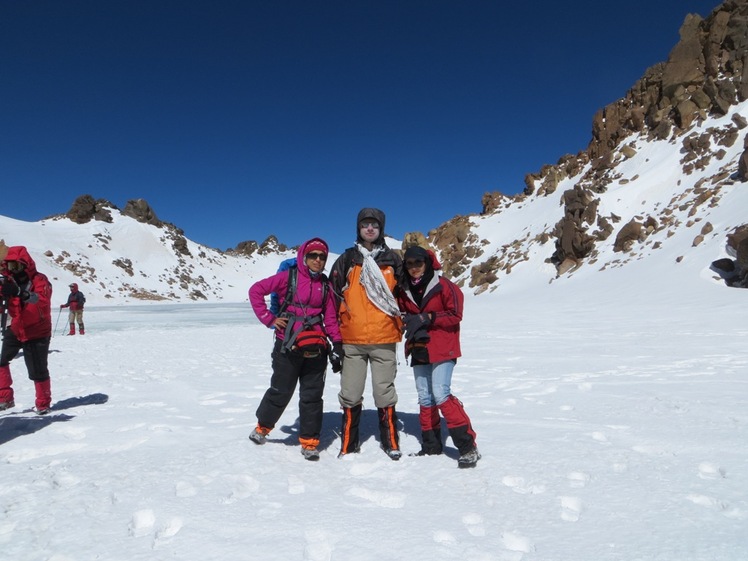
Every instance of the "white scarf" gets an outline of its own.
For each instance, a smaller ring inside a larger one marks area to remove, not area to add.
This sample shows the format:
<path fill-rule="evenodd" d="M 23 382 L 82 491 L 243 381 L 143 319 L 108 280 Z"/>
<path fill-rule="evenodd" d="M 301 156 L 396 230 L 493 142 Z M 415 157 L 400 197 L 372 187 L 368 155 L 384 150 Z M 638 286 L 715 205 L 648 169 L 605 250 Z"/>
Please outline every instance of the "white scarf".
<path fill-rule="evenodd" d="M 356 244 L 363 257 L 362 271 L 360 277 L 360 282 L 363 286 L 370 301 L 379 309 L 384 313 L 390 316 L 397 317 L 401 315 L 396 301 L 389 287 L 386 282 L 381 270 L 374 259 L 384 248 L 380 246 L 370 251 L 360 244 Z"/>

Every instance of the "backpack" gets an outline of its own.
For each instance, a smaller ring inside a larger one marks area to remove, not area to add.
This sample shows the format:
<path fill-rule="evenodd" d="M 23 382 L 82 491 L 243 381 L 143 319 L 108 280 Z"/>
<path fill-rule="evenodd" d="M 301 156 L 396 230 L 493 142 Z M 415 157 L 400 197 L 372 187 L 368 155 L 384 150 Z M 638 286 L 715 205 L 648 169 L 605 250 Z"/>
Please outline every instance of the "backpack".
<path fill-rule="evenodd" d="M 315 325 L 323 322 L 323 313 L 312 316 L 302 316 L 286 315 L 288 321 L 284 336 L 282 352 L 296 348 L 304 352 L 305 357 L 317 356 L 327 349 L 327 339 L 325 333 L 310 329 Z M 289 271 L 287 290 L 283 302 L 279 302 L 278 310 L 276 316 L 282 315 L 294 299 L 296 293 L 298 270 L 295 258 L 292 264 L 285 269 Z M 329 283 L 326 275 L 320 273 L 322 283 L 322 305 L 327 301 Z M 293 332 L 293 327 L 296 321 L 302 321 L 302 326 L 300 330 Z M 283 267 L 288 259 L 280 264 Z M 272 293 L 271 295 L 271 307 L 272 305 Z M 276 301 L 280 298 L 276 295 Z"/>
<path fill-rule="evenodd" d="M 277 293 L 274 292 L 270 294 L 270 304 L 269 309 L 272 314 L 278 317 L 280 310 L 280 302 L 279 297 Z M 291 268 L 296 266 L 296 258 L 294 257 L 283 260 L 276 271 L 280 272 L 288 270 Z"/>

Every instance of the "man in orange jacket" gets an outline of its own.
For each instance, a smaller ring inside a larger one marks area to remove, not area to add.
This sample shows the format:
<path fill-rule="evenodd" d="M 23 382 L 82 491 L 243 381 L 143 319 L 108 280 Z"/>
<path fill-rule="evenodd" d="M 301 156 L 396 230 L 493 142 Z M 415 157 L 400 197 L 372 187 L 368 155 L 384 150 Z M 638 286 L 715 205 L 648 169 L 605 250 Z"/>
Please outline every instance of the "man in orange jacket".
<path fill-rule="evenodd" d="M 338 314 L 343 342 L 343 355 L 339 401 L 343 410 L 341 456 L 359 451 L 359 427 L 367 369 L 371 368 L 373 398 L 378 411 L 381 446 L 391 459 L 397 460 L 401 457 L 395 407 L 397 400 L 395 381 L 397 367 L 396 346 L 402 337 L 400 313 L 392 292 L 395 287 L 402 268 L 402 259 L 386 245 L 384 238 L 385 215 L 380 209 L 363 208 L 357 216 L 357 243 L 342 254 L 331 267 L 331 278 L 333 289 L 339 300 Z"/>

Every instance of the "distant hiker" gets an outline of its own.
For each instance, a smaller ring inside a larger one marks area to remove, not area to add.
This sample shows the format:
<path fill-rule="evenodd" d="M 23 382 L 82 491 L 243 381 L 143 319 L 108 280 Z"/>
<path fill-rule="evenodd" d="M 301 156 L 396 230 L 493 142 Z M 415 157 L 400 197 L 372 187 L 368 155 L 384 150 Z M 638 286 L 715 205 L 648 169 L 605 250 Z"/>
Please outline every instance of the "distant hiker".
<path fill-rule="evenodd" d="M 61 305 L 60 308 L 70 308 L 68 319 L 70 329 L 68 335 L 75 335 L 75 323 L 77 322 L 80 335 L 86 334 L 83 321 L 83 311 L 86 300 L 82 292 L 80 292 L 76 283 L 69 284 L 70 293 L 66 304 Z"/>
<path fill-rule="evenodd" d="M 392 291 L 396 286 L 402 263 L 400 257 L 386 245 L 384 237 L 385 215 L 380 209 L 364 208 L 358 214 L 356 224 L 356 244 L 341 255 L 331 267 L 331 279 L 333 288 L 340 301 L 338 312 L 343 343 L 343 358 L 339 397 L 343 412 L 340 456 L 358 452 L 360 445 L 359 428 L 367 370 L 370 364 L 374 403 L 378 411 L 381 447 L 392 460 L 401 458 L 395 406 L 398 400 L 395 385 L 397 366 L 396 348 L 402 337 L 400 313 Z"/>
<path fill-rule="evenodd" d="M 11 373 L 9 364 L 22 349 L 29 378 L 35 382 L 35 412 L 40 415 L 46 414 L 50 409 L 51 401 L 51 391 L 48 367 L 48 354 L 52 330 L 51 309 L 52 286 L 45 275 L 37 271 L 35 263 L 24 246 L 10 246 L 4 259 L 0 264 L 0 278 L 2 282 L 0 289 L 0 308 L 2 315 L 2 347 L 0 351 L 0 411 L 15 407 Z M 7 315 L 11 317 L 11 325 L 7 327 Z"/>
<path fill-rule="evenodd" d="M 417 456 L 442 454 L 441 424 L 440 413 L 445 418 L 449 434 L 460 454 L 457 465 L 461 468 L 474 467 L 481 457 L 475 443 L 476 435 L 461 402 L 450 391 L 453 370 L 457 360 L 461 356 L 460 341 L 460 323 L 462 319 L 464 297 L 459 287 L 436 272 L 441 267 L 433 253 L 419 246 L 407 248 L 404 255 L 404 269 L 399 282 L 397 297 L 400 309 L 404 312 L 405 352 L 413 369 L 420 410 L 419 418 L 422 431 L 422 448 Z"/>
<path fill-rule="evenodd" d="M 320 459 L 318 450 L 323 414 L 323 394 L 327 359 L 332 363 L 333 371 L 339 371 L 342 351 L 341 336 L 336 317 L 335 301 L 327 278 L 323 273 L 329 252 L 327 243 L 319 238 L 313 238 L 299 247 L 295 266 L 254 283 L 249 290 L 249 299 L 254 312 L 262 323 L 268 327 L 275 327 L 275 340 L 271 356 L 273 371 L 269 387 L 265 393 L 256 412 L 258 423 L 248 438 L 257 444 L 265 444 L 268 433 L 272 430 L 290 402 L 298 381 L 299 387 L 299 440 L 303 457 L 312 461 Z M 275 291 L 281 303 L 277 314 L 270 312 L 264 298 Z M 327 340 L 332 340 L 332 350 Z"/>

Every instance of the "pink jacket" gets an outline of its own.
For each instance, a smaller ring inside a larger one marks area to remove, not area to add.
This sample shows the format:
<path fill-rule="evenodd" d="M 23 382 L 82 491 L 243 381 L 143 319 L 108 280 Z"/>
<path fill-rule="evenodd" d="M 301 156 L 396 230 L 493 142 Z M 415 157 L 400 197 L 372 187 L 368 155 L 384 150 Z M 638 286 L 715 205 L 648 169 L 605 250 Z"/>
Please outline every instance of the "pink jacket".
<path fill-rule="evenodd" d="M 297 253 L 297 284 L 295 296 L 285 311 L 287 314 L 299 317 L 311 317 L 322 314 L 323 322 L 315 324 L 311 330 L 324 332 L 332 342 L 341 342 L 342 339 L 337 319 L 335 300 L 332 289 L 326 276 L 321 274 L 313 278 L 304 260 L 306 246 L 312 241 L 321 241 L 327 245 L 324 241 L 318 238 L 314 238 L 302 244 Z M 284 301 L 288 289 L 289 271 L 283 271 L 256 282 L 249 288 L 249 300 L 254 312 L 259 320 L 270 328 L 277 317 L 270 311 L 266 302 L 266 297 L 274 292 L 278 294 L 280 302 Z M 325 301 L 322 301 L 323 293 L 323 282 L 328 284 Z M 297 321 L 293 327 L 294 331 L 302 329 L 302 321 Z M 284 330 L 276 330 L 276 338 L 284 339 Z"/>

